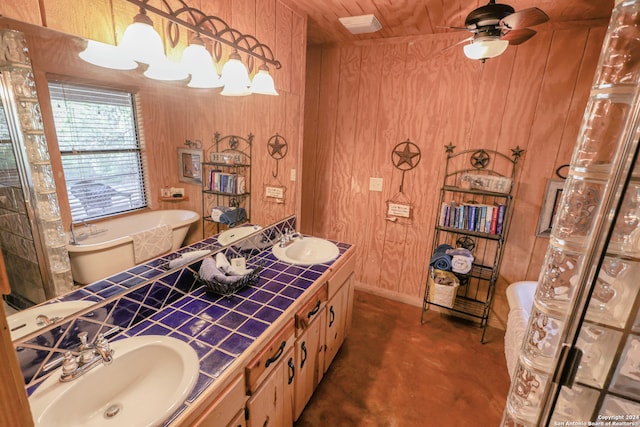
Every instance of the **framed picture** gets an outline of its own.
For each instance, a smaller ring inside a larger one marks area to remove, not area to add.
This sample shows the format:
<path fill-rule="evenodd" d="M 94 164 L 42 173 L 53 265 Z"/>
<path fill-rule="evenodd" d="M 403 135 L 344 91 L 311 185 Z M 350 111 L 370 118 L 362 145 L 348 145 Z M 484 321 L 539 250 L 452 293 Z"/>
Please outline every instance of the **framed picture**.
<path fill-rule="evenodd" d="M 537 231 L 536 235 L 539 237 L 549 237 L 555 220 L 555 218 L 562 194 L 564 183 L 566 181 L 559 179 L 549 179 L 546 186 L 545 195 L 538 223 Z"/>
<path fill-rule="evenodd" d="M 192 184 L 201 185 L 202 181 L 202 176 L 201 165 L 203 153 L 201 150 L 181 148 L 178 148 L 179 181 Z"/>

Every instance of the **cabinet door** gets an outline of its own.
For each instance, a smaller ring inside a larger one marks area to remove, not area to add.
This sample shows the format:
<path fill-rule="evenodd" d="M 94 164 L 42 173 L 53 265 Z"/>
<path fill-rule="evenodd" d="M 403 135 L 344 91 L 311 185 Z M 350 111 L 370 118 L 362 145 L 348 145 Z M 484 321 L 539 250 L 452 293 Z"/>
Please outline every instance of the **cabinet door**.
<path fill-rule="evenodd" d="M 289 427 L 293 425 L 294 385 L 296 380 L 296 376 L 294 360 L 294 352 L 291 348 L 278 363 L 262 383 L 258 389 L 247 402 L 248 416 L 246 427 Z"/>
<path fill-rule="evenodd" d="M 349 288 L 348 283 L 337 292 L 327 305 L 326 322 L 326 344 L 324 369 L 325 373 L 343 342 L 345 337 L 346 315 L 346 311 L 349 294 Z"/>
<path fill-rule="evenodd" d="M 323 310 L 316 315 L 314 320 L 306 327 L 304 332 L 297 338 L 295 348 L 296 371 L 294 408 L 296 421 L 322 378 L 324 371 L 324 357 L 321 356 L 324 349 L 325 320 L 326 312 Z"/>

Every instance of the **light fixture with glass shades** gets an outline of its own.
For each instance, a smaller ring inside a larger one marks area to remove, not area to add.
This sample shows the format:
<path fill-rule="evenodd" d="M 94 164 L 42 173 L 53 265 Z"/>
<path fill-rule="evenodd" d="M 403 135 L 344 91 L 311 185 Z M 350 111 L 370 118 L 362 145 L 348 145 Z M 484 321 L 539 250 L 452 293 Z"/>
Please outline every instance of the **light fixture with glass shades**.
<path fill-rule="evenodd" d="M 134 22 L 127 27 L 118 48 L 126 58 L 145 64 L 151 64 L 155 62 L 161 62 L 167 59 L 164 52 L 164 48 L 162 39 L 159 33 L 154 29 L 152 20 L 146 14 L 146 10 L 142 9 L 134 18 Z"/>
<path fill-rule="evenodd" d="M 254 75 L 251 86 L 251 93 L 269 95 L 275 96 L 279 95 L 275 88 L 275 84 L 273 79 L 266 64 L 262 64 L 258 69 L 258 72 Z"/>
<path fill-rule="evenodd" d="M 130 70 L 138 68 L 138 63 L 122 54 L 121 52 L 116 46 L 100 42 L 93 40 L 89 40 L 85 49 L 79 53 L 80 58 L 89 63 L 99 66 L 116 70 Z"/>
<path fill-rule="evenodd" d="M 115 46 L 90 40 L 86 48 L 79 55 L 84 60 L 98 66 L 119 70 L 133 70 L 141 63 L 146 77 L 158 80 L 183 81 L 191 88 L 223 88 L 221 94 L 227 96 L 243 96 L 253 94 L 278 95 L 268 65 L 280 70 L 282 64 L 275 58 L 272 50 L 252 35 L 244 34 L 231 27 L 218 17 L 206 14 L 180 0 L 173 1 L 178 7 L 174 8 L 165 0 L 125 0 L 139 7 L 140 11 L 134 18 L 134 22 L 127 27 L 119 44 Z M 163 39 L 154 28 L 147 12 L 151 12 L 168 21 L 165 35 L 170 48 L 178 47 L 181 27 L 191 36 L 189 45 L 183 50 L 180 64 L 172 61 L 165 55 Z M 229 58 L 222 68 L 221 75 L 218 75 L 215 63 L 220 63 L 223 45 L 230 48 Z M 252 65 L 257 61 L 261 66 L 254 72 Z M 240 55 L 246 55 L 245 63 Z M 207 43 L 211 48 L 211 54 L 207 47 Z M 250 76 L 255 73 L 252 81 Z"/>
<path fill-rule="evenodd" d="M 221 79 L 224 85 L 221 95 L 228 96 L 243 96 L 251 94 L 249 88 L 251 85 L 251 80 L 246 66 L 242 62 L 237 50 L 234 50 L 229 56 L 228 60 L 224 65 L 221 75 Z"/>
<path fill-rule="evenodd" d="M 197 35 L 192 38 L 190 45 L 183 51 L 181 62 L 182 67 L 192 76 L 187 86 L 197 88 L 216 88 L 224 85 L 217 72 L 214 65 L 212 56 L 206 48 L 204 42 L 200 36 Z"/>

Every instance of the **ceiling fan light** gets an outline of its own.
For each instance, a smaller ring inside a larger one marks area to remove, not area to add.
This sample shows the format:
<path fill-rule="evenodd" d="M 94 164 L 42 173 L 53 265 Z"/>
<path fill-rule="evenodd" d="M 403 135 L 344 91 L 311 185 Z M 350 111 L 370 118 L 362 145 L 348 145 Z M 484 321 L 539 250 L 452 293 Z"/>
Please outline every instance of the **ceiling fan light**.
<path fill-rule="evenodd" d="M 470 44 L 463 46 L 464 53 L 467 58 L 475 60 L 483 60 L 495 57 L 501 55 L 507 48 L 510 43 L 506 40 L 502 40 L 495 38 L 497 39 L 485 40 L 475 40 Z"/>

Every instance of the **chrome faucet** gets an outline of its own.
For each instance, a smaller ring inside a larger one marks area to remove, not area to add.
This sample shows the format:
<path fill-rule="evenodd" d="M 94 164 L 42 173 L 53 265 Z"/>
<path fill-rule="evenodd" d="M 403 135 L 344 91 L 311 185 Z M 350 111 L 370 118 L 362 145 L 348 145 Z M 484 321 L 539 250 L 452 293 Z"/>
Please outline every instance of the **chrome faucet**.
<path fill-rule="evenodd" d="M 283 248 L 287 246 L 297 237 L 301 239 L 302 235 L 294 230 L 285 229 L 281 237 L 279 245 L 282 249 Z"/>
<path fill-rule="evenodd" d="M 60 382 L 69 382 L 79 377 L 101 363 L 107 365 L 113 361 L 113 351 L 110 347 L 108 342 L 103 334 L 99 334 L 93 343 L 88 343 L 87 336 L 87 332 L 80 332 L 78 336 L 81 342 L 78 348 L 78 356 L 74 356 L 71 351 L 66 351 L 62 364 L 62 374 L 60 378 Z"/>

